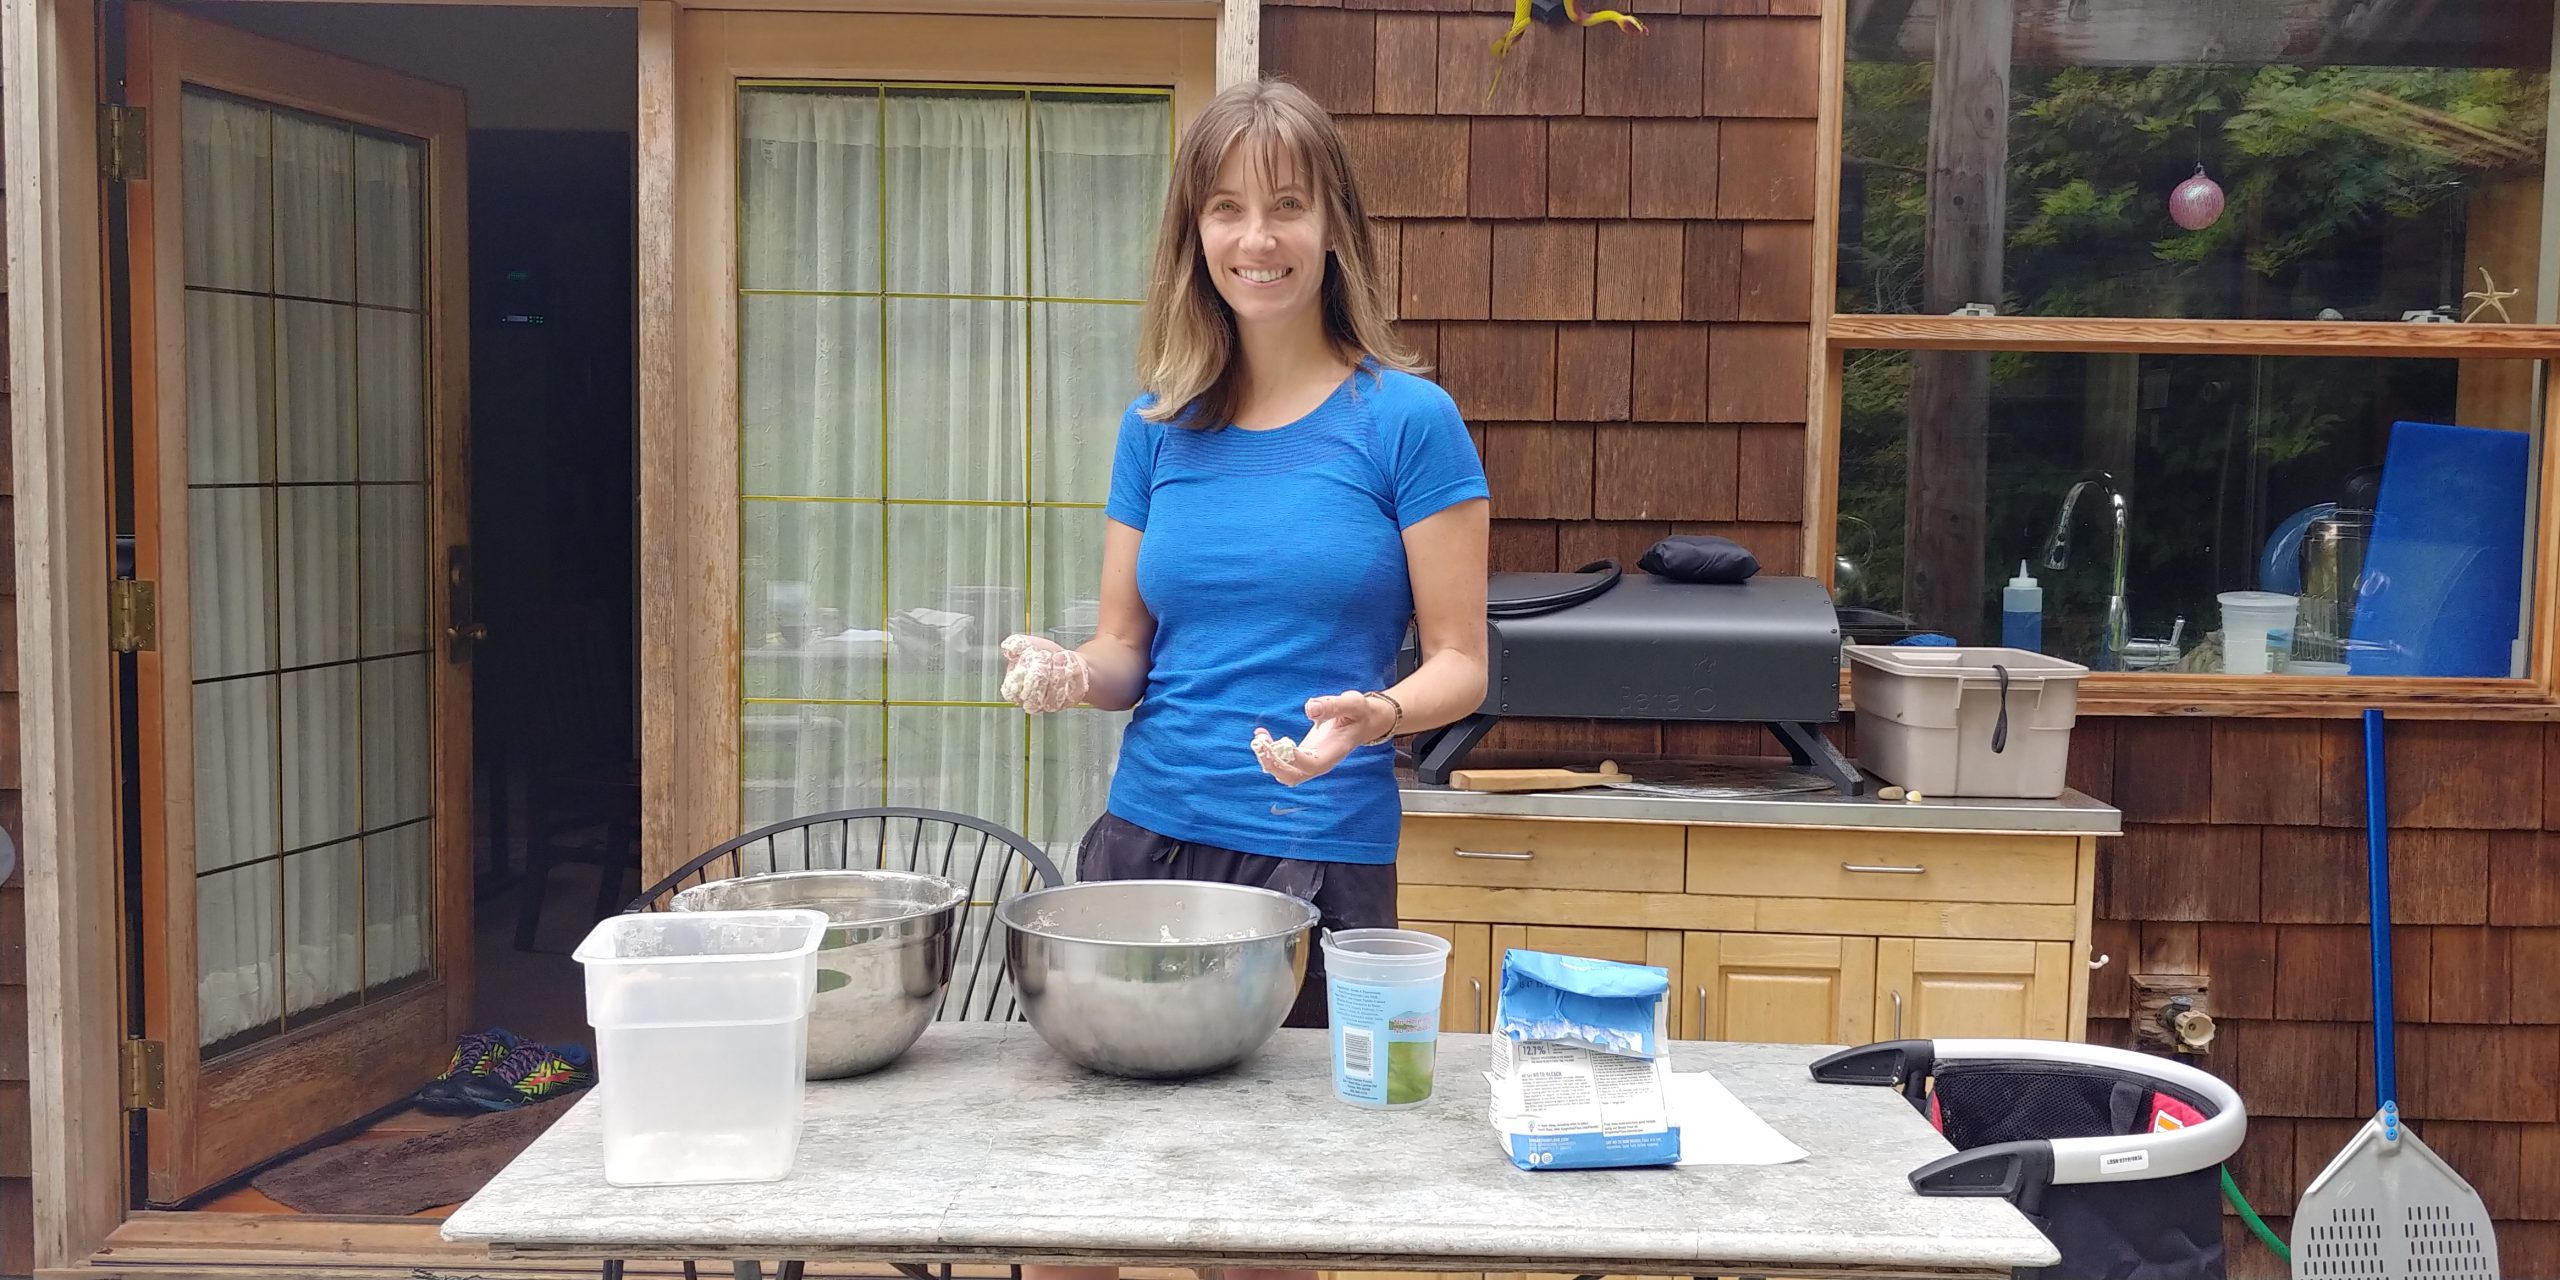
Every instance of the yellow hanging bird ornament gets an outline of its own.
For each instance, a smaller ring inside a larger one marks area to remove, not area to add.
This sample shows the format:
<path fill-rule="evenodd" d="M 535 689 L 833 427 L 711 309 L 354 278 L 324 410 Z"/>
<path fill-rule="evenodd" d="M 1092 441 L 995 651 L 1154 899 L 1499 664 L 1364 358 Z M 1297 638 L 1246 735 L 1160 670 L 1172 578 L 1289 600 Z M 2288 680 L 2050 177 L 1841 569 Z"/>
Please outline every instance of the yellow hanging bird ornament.
<path fill-rule="evenodd" d="M 1565 17 L 1576 25 L 1590 27 L 1606 22 L 1641 32 L 1645 31 L 1643 24 L 1633 16 L 1613 10 L 1595 10 L 1586 15 L 1580 12 L 1575 0 L 1561 0 Z M 1507 32 L 1493 43 L 1492 51 L 1496 59 L 1502 58 L 1531 24 L 1533 7 L 1547 7 L 1538 0 L 1515 0 L 1513 21 Z M 1498 87 L 1502 66 L 1497 62 L 1494 76 L 1487 95 L 1489 99 Z"/>

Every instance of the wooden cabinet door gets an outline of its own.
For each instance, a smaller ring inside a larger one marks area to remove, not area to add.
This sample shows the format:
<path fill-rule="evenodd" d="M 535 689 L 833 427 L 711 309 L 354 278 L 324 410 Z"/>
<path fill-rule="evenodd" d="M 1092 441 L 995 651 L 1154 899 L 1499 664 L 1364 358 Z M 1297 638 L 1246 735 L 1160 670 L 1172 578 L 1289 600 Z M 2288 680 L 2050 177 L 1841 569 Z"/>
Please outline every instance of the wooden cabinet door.
<path fill-rule="evenodd" d="M 1874 1038 L 2068 1038 L 2070 944 L 2057 942 L 1887 938 L 1877 944 Z"/>
<path fill-rule="evenodd" d="M 1490 956 L 1490 925 L 1479 923 L 1407 922 L 1400 927 L 1437 936 L 1451 942 L 1439 1024 L 1444 1032 L 1479 1033 L 1488 1030 L 1494 977 Z"/>
<path fill-rule="evenodd" d="M 1689 994 L 1673 1013 L 1679 1038 L 1767 1043 L 1860 1045 L 1871 1040 L 1877 975 L 1877 941 L 1871 938 L 1806 935 L 1693 933 L 1686 935 L 1682 990 Z"/>

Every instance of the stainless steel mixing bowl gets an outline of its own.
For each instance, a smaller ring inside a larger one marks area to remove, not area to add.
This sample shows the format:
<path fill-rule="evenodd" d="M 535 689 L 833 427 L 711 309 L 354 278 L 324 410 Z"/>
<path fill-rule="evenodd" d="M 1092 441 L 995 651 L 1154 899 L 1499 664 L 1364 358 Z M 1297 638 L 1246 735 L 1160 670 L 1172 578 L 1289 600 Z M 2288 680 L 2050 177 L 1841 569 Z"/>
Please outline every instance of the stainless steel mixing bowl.
<path fill-rule="evenodd" d="M 968 901 L 967 890 L 948 879 L 916 872 L 863 869 L 772 873 L 713 882 L 681 891 L 670 902 L 674 910 L 726 910 L 803 907 L 824 911 L 831 922 L 817 953 L 816 993 L 807 1029 L 807 1077 L 814 1079 L 841 1078 L 875 1070 L 895 1060 L 914 1044 L 938 1013 L 951 973 L 960 916 Z"/>
<path fill-rule="evenodd" d="M 1032 891 L 1002 903 L 995 913 L 1005 929 L 1006 964 L 1029 1022 L 1047 1043 L 1069 1059 L 1096 1071 L 1135 1078 L 1182 1078 L 1225 1069 L 1253 1055 L 1286 1018 L 1303 980 L 1319 911 L 1295 896 L 1255 887 L 1187 880 L 1121 880 L 1082 883 Z"/>

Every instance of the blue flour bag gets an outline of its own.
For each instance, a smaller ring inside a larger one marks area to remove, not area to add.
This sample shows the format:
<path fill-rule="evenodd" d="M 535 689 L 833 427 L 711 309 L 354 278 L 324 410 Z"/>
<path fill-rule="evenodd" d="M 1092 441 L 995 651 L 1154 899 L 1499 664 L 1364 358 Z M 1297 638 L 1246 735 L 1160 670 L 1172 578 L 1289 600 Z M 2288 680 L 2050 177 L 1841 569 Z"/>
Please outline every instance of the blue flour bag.
<path fill-rule="evenodd" d="M 1670 1120 L 1667 1049 L 1668 972 L 1663 968 L 1513 949 L 1504 956 L 1494 1028 L 1491 1121 L 1515 1166 L 1531 1170 L 1645 1166 L 1677 1163 L 1681 1136 Z"/>

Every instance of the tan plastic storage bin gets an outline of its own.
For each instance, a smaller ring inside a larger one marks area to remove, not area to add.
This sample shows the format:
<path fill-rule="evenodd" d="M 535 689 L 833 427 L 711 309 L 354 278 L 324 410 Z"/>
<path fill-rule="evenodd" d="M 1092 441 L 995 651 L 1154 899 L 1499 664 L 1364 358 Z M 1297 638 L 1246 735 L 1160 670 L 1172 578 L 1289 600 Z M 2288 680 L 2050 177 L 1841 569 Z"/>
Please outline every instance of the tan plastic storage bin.
<path fill-rule="evenodd" d="M 1858 746 L 1862 765 L 1886 780 L 1929 796 L 2042 799 L 2058 797 L 2064 790 L 2071 732 L 2076 722 L 2076 685 L 2089 668 L 2022 649 L 1985 647 L 1848 646 Z M 1995 751 L 2005 706 L 2005 736 Z M 2007 669 L 2007 689 L 2003 692 L 2000 668 Z"/>

